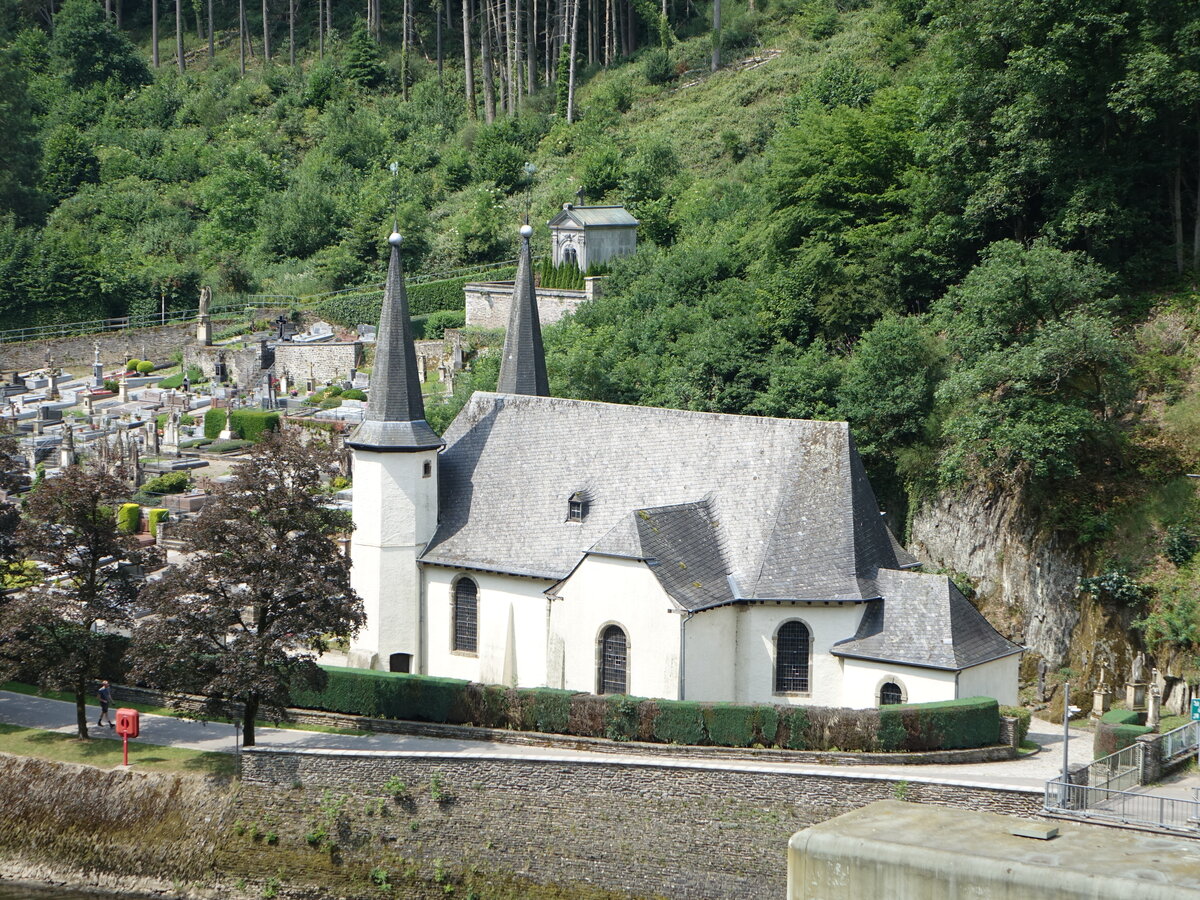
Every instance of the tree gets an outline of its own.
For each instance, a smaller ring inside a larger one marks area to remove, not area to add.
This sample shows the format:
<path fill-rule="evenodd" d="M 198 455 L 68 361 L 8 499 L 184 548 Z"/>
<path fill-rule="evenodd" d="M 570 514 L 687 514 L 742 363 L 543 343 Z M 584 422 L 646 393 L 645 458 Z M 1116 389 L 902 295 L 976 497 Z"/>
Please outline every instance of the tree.
<path fill-rule="evenodd" d="M 179 530 L 190 557 L 144 590 L 140 599 L 151 614 L 135 629 L 132 653 L 136 677 L 164 687 L 192 690 L 208 697 L 214 710 L 227 710 L 240 703 L 246 745 L 255 744 L 254 722 L 261 713 L 282 717 L 288 705 L 292 685 L 320 685 L 324 676 L 314 659 L 334 641 L 352 636 L 365 621 L 362 603 L 350 586 L 350 563 L 329 537 L 349 527 L 343 515 L 323 505 L 323 479 L 336 473 L 336 456 L 326 444 L 304 444 L 296 433 L 283 432 L 271 434 L 254 448 L 248 460 L 233 468 L 233 479 L 214 494 L 194 522 Z"/>
<path fill-rule="evenodd" d="M 366 23 L 359 18 L 355 24 L 347 45 L 343 69 L 346 77 L 365 88 L 373 88 L 381 84 L 387 72 L 382 62 L 378 45 L 372 37 Z"/>
<path fill-rule="evenodd" d="M 81 89 L 113 79 L 126 88 L 132 88 L 147 84 L 151 81 L 150 72 L 130 41 L 105 20 L 102 8 L 91 0 L 66 0 L 54 21 L 54 30 L 50 45 L 51 54 L 59 61 L 64 78 L 71 87 Z"/>
<path fill-rule="evenodd" d="M 28 221 L 36 216 L 40 204 L 36 189 L 39 152 L 36 127 L 34 121 L 34 106 L 29 94 L 27 72 L 11 49 L 0 49 L 0 134 L 4 134 L 4 140 L 0 142 L 0 209 L 14 212 L 20 221 Z"/>
<path fill-rule="evenodd" d="M 61 124 L 46 137 L 43 147 L 43 155 L 41 189 L 56 204 L 74 194 L 82 185 L 99 181 L 100 165 L 89 141 L 76 127 Z"/>
<path fill-rule="evenodd" d="M 32 675 L 45 687 L 74 693 L 79 738 L 88 738 L 86 696 L 92 679 L 102 675 L 115 630 L 130 624 L 141 565 L 150 561 L 150 554 L 139 549 L 133 538 L 118 532 L 114 507 L 126 494 L 122 480 L 74 465 L 56 478 L 42 482 L 26 500 L 18 536 L 26 554 L 44 567 L 45 581 L 23 590 L 0 611 L 0 675 L 9 679 L 22 672 Z"/>

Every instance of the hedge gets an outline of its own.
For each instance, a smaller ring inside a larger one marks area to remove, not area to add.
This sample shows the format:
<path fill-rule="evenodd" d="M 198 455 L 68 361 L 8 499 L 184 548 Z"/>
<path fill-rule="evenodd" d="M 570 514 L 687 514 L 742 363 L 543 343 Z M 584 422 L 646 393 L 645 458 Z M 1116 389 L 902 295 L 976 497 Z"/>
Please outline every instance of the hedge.
<path fill-rule="evenodd" d="M 999 705 L 996 699 L 978 697 L 932 703 L 884 706 L 880 710 L 880 737 L 885 749 L 929 750 L 938 749 L 953 749 L 994 745 L 999 741 Z"/>
<path fill-rule="evenodd" d="M 1145 718 L 1145 712 L 1122 709 L 1114 709 L 1102 715 L 1096 726 L 1093 747 L 1093 758 L 1097 759 L 1114 753 L 1134 743 L 1139 736 L 1153 732 L 1153 728 L 1143 725 Z"/>
<path fill-rule="evenodd" d="M 456 278 L 406 285 L 410 316 L 422 316 L 444 310 L 461 310 L 465 309 L 464 285 L 471 282 L 512 280 L 516 272 L 513 266 Z M 382 291 L 375 291 L 331 297 L 314 305 L 313 312 L 327 320 L 346 327 L 353 327 L 359 324 L 378 325 L 382 301 Z"/>
<path fill-rule="evenodd" d="M 229 418 L 231 431 L 236 437 L 246 441 L 257 442 L 268 432 L 278 429 L 280 422 L 280 413 L 273 411 L 244 409 L 231 411 Z M 211 409 L 204 414 L 204 434 L 209 440 L 217 439 L 225 426 L 226 411 L 222 409 Z"/>
<path fill-rule="evenodd" d="M 993 698 L 980 698 L 860 710 L 643 699 L 624 695 L 595 695 L 548 688 L 521 689 L 426 676 L 323 666 L 328 678 L 324 688 L 299 687 L 292 690 L 291 701 L 296 706 L 346 714 L 536 731 L 624 741 L 633 740 L 690 745 L 857 751 L 895 750 L 909 751 L 989 746 L 999 742 L 999 706 Z"/>
<path fill-rule="evenodd" d="M 1112 709 L 1102 715 L 1100 721 L 1107 724 L 1118 725 L 1142 725 L 1145 720 L 1145 713 L 1134 710 L 1122 709 Z"/>
<path fill-rule="evenodd" d="M 157 535 L 157 527 L 159 523 L 169 518 L 169 513 L 167 509 L 163 508 L 153 508 L 148 510 L 148 530 L 151 535 Z"/>
<path fill-rule="evenodd" d="M 135 503 L 124 503 L 119 506 L 117 512 L 117 528 L 121 533 L 130 534 L 136 533 L 138 528 L 141 507 Z"/>

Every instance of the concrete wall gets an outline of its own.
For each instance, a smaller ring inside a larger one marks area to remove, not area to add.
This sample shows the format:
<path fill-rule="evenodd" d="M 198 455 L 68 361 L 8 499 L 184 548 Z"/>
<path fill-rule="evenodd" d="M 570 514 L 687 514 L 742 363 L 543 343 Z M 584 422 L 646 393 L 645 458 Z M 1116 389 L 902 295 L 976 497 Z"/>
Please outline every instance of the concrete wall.
<path fill-rule="evenodd" d="M 883 683 L 892 682 L 900 686 L 904 694 L 904 702 L 919 703 L 956 699 L 956 672 L 904 666 L 853 659 L 843 659 L 844 678 L 842 699 L 838 705 L 856 708 L 868 708 L 878 706 L 879 689 Z M 961 697 L 976 696 L 969 693 L 959 693 Z"/>
<path fill-rule="evenodd" d="M 546 686 L 546 645 L 548 600 L 543 592 L 552 583 L 544 580 L 514 577 L 425 565 L 423 570 L 427 643 L 428 674 L 465 679 L 483 683 L 536 687 Z M 478 587 L 477 652 L 473 654 L 453 650 L 453 594 L 455 584 L 460 577 L 472 578 Z"/>
<path fill-rule="evenodd" d="M 598 693 L 599 651 L 600 634 L 608 625 L 616 624 L 626 632 L 628 693 L 643 697 L 677 699 L 679 688 L 679 613 L 648 566 L 643 562 L 604 556 L 588 556 L 556 591 L 561 599 L 553 602 L 550 613 L 551 646 L 561 648 L 561 653 L 551 653 L 557 664 L 550 673 L 549 684 L 569 690 Z"/>

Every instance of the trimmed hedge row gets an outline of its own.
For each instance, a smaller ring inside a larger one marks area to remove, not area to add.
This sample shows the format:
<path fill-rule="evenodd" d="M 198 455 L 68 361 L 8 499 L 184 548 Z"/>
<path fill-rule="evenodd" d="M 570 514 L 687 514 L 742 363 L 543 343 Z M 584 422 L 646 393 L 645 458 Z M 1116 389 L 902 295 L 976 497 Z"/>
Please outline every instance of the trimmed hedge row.
<path fill-rule="evenodd" d="M 1000 706 L 1000 712 L 1001 716 L 1008 717 L 1016 719 L 1017 740 L 1018 746 L 1025 741 L 1030 727 L 1032 716 L 1031 711 L 1023 707 L 1015 706 Z"/>
<path fill-rule="evenodd" d="M 140 518 L 141 507 L 136 503 L 124 503 L 119 506 L 117 512 L 117 525 L 118 531 L 124 534 L 133 534 L 137 532 Z"/>
<path fill-rule="evenodd" d="M 260 440 L 267 432 L 277 430 L 280 422 L 280 413 L 272 411 L 244 409 L 231 411 L 229 418 L 232 432 L 236 437 L 253 442 Z M 204 434 L 207 439 L 217 439 L 224 428 L 226 413 L 225 409 L 210 409 L 204 415 Z"/>
<path fill-rule="evenodd" d="M 981 698 L 862 710 L 657 700 L 618 695 L 593 695 L 548 688 L 518 689 L 445 678 L 322 666 L 328 677 L 323 688 L 294 687 L 290 696 L 295 706 L 374 718 L 392 718 L 606 738 L 614 740 L 737 747 L 762 746 L 801 750 L 908 751 L 989 746 L 999 742 L 999 708 L 995 699 Z"/>
<path fill-rule="evenodd" d="M 1141 735 L 1154 732 L 1153 728 L 1142 724 L 1145 720 L 1145 713 L 1132 710 L 1114 709 L 1102 715 L 1096 726 L 1093 747 L 1093 759 L 1097 759 L 1117 752 L 1133 744 Z"/>
<path fill-rule="evenodd" d="M 515 267 L 506 267 L 463 277 L 406 285 L 410 316 L 421 316 L 444 310 L 463 310 L 465 306 L 464 285 L 471 282 L 511 280 L 515 274 Z M 353 327 L 359 324 L 377 325 L 381 309 L 382 291 L 375 290 L 357 294 L 339 295 L 317 302 L 311 311 L 327 320 L 346 327 Z"/>
<path fill-rule="evenodd" d="M 164 508 L 150 508 L 147 513 L 148 525 L 148 532 L 152 535 L 157 535 L 157 527 L 160 522 L 168 520 L 169 516 L 169 511 Z"/>

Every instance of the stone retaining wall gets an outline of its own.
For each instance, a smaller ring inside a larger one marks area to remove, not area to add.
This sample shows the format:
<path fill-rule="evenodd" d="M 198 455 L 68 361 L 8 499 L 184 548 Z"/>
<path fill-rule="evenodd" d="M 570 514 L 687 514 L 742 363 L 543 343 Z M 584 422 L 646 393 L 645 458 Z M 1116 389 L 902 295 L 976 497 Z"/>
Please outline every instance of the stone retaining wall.
<path fill-rule="evenodd" d="M 100 358 L 107 371 L 123 363 L 126 352 L 137 358 L 148 358 L 157 363 L 169 362 L 172 353 L 195 340 L 196 322 L 189 323 L 102 333 L 90 335 L 0 345 L 0 369 L 25 371 L 39 368 L 45 365 L 47 351 L 51 352 L 55 365 L 69 367 L 90 367 L 94 359 L 94 343 L 100 343 Z"/>
<path fill-rule="evenodd" d="M 283 863 L 293 883 L 324 879 L 330 887 L 347 888 L 371 870 L 441 872 L 444 881 L 468 892 L 482 887 L 479 873 L 502 873 L 511 880 L 574 886 L 579 891 L 614 891 L 624 895 L 716 900 L 720 898 L 781 898 L 785 889 L 784 848 L 794 831 L 882 798 L 1031 816 L 1041 813 L 1041 793 L 869 776 L 782 772 L 747 764 L 590 761 L 527 757 L 476 757 L 460 754 L 252 750 L 244 752 L 239 816 L 253 817 L 258 833 L 270 828 L 278 842 L 236 841 L 225 848 L 260 872 Z M 313 848 L 314 834 L 327 833 L 330 849 Z"/>

